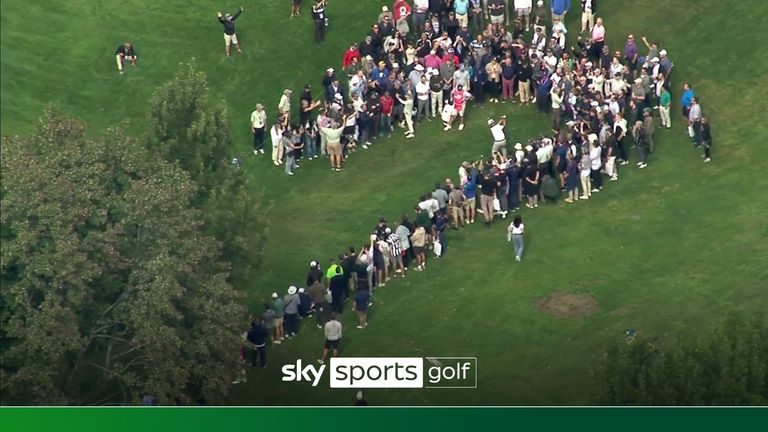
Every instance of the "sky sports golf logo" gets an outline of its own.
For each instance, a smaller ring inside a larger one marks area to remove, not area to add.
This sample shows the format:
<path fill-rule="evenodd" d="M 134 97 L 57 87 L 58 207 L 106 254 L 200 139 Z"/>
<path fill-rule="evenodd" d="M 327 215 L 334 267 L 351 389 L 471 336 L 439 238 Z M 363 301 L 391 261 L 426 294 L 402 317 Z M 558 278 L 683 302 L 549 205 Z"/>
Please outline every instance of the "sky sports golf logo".
<path fill-rule="evenodd" d="M 329 365 L 317 365 L 299 360 L 292 364 L 286 364 L 282 368 L 284 382 L 309 382 L 314 387 L 319 385 L 326 371 L 328 371 L 329 387 L 335 388 L 477 388 L 477 357 L 344 357 L 342 358 L 331 358 Z"/>

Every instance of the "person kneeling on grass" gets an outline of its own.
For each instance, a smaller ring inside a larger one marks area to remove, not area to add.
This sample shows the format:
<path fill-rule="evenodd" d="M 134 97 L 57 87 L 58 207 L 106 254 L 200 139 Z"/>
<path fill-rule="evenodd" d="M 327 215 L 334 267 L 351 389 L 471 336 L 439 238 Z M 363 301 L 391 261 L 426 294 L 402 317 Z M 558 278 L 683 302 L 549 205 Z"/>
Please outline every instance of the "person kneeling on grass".
<path fill-rule="evenodd" d="M 334 312 L 330 314 L 329 321 L 324 325 L 325 342 L 321 357 L 317 362 L 324 365 L 329 349 L 332 349 L 332 357 L 338 357 L 338 349 L 340 341 L 342 337 L 342 325 L 336 318 L 336 313 Z"/>
<path fill-rule="evenodd" d="M 135 67 L 138 59 L 132 44 L 130 42 L 126 42 L 122 45 L 118 46 L 115 53 L 118 70 L 120 74 L 124 74 L 124 65 L 125 61 L 130 61 L 132 67 Z"/>

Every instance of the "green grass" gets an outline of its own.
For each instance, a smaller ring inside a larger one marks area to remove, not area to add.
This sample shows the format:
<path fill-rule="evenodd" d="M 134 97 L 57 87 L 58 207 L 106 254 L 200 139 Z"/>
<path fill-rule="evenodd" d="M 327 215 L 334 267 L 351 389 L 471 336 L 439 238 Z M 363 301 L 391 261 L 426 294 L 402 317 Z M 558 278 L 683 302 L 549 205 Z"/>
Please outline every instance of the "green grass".
<path fill-rule="evenodd" d="M 611 50 L 621 46 L 627 32 L 659 39 L 675 62 L 673 130 L 656 133 L 657 150 L 645 171 L 622 167 L 621 178 L 591 200 L 577 205 L 548 204 L 535 211 L 522 211 L 528 228 L 525 263 L 515 264 L 502 222 L 487 230 L 478 225 L 448 236 L 449 254 L 425 271 L 381 288 L 366 331 L 355 330 L 351 314 L 345 314 L 344 356 L 476 356 L 480 360 L 477 390 L 371 390 L 367 396 L 372 404 L 595 404 L 596 383 L 591 373 L 605 344 L 630 326 L 659 337 L 706 329 L 729 309 L 766 311 L 768 304 L 768 225 L 763 221 L 768 209 L 768 181 L 759 162 L 768 131 L 761 117 L 766 60 L 752 51 L 760 35 L 743 29 L 759 29 L 768 8 L 763 2 L 665 1 L 640 0 L 633 2 L 606 1 L 601 4 Z M 415 140 L 379 140 L 372 149 L 354 155 L 342 174 L 332 174 L 324 160 L 304 163 L 297 177 L 289 178 L 263 158 L 251 157 L 248 118 L 253 106 L 260 101 L 274 114 L 281 90 L 311 82 L 317 93 L 324 68 L 339 65 L 348 42 L 360 40 L 378 13 L 379 1 L 332 1 L 328 39 L 321 47 L 314 44 L 307 4 L 300 19 L 288 19 L 288 2 L 255 2 L 236 23 L 245 54 L 226 59 L 215 7 L 237 8 L 234 2 L 213 5 L 204 1 L 47 2 L 2 2 L 2 118 L 2 134 L 29 131 L 46 103 L 53 100 L 66 111 L 84 118 L 94 132 L 128 118 L 136 135 L 142 134 L 152 89 L 172 76 L 178 63 L 194 58 L 208 75 L 212 99 L 226 101 L 236 142 L 233 154 L 243 156 L 257 188 L 263 188 L 271 209 L 268 254 L 259 278 L 243 288 L 255 313 L 266 295 L 303 282 L 308 260 L 332 257 L 349 245 L 359 245 L 380 215 L 394 221 L 436 180 L 456 176 L 458 162 L 489 152 L 490 140 L 483 119 L 503 113 L 509 115 L 508 134 L 520 141 L 547 129 L 548 118 L 510 104 L 469 111 L 467 129 L 443 134 L 435 123 L 419 131 Z M 353 401 L 353 392 L 280 381 L 280 365 L 301 358 L 308 362 L 317 358 L 323 337 L 308 325 L 301 337 L 270 350 L 270 367 L 251 373 L 248 384 L 234 388 L 233 404 L 345 405 Z M 678 103 L 681 82 L 691 81 L 713 125 L 714 161 L 705 166 L 685 136 Z M 589 317 L 569 321 L 539 313 L 535 301 L 555 291 L 589 293 L 599 301 L 599 312 Z M 114 69 L 113 49 L 126 38 L 133 41 L 141 57 L 139 67 L 120 78 Z M 572 37 L 578 25 L 575 9 L 567 18 Z"/>

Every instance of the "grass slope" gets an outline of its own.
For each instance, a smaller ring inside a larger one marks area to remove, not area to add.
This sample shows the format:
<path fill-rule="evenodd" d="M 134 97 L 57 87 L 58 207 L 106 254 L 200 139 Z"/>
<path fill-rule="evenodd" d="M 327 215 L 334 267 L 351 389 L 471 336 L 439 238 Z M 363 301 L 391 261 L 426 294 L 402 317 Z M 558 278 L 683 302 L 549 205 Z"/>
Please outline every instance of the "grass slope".
<path fill-rule="evenodd" d="M 626 32 L 658 38 L 675 62 L 674 113 L 679 112 L 678 89 L 683 80 L 692 82 L 714 127 L 714 163 L 703 165 L 685 136 L 680 114 L 673 116 L 674 129 L 656 132 L 657 151 L 644 172 L 623 167 L 621 178 L 593 199 L 570 207 L 560 203 L 523 212 L 527 222 L 526 262 L 515 264 L 501 222 L 488 231 L 477 225 L 448 236 L 449 255 L 427 270 L 381 288 L 366 331 L 355 330 L 351 314 L 345 314 L 344 356 L 476 356 L 480 360 L 477 390 L 375 390 L 366 396 L 372 404 L 594 404 L 596 383 L 590 374 L 605 343 L 631 326 L 663 338 L 678 332 L 704 330 L 727 309 L 766 310 L 768 303 L 768 239 L 766 180 L 757 160 L 768 131 L 759 116 L 767 60 L 754 54 L 755 35 L 742 30 L 760 28 L 768 2 L 664 1 L 639 0 L 634 2 L 604 1 L 601 5 L 611 49 L 622 46 Z M 145 0 L 44 2 L 3 1 L 1 19 L 2 77 L 0 81 L 2 134 L 28 131 L 47 102 L 54 101 L 66 111 L 86 119 L 93 131 L 129 118 L 136 134 L 141 134 L 152 89 L 172 76 L 177 64 L 193 57 L 208 75 L 212 98 L 227 101 L 236 143 L 233 154 L 246 156 L 244 165 L 270 202 L 271 231 L 267 257 L 259 278 L 240 288 L 248 292 L 250 306 L 257 313 L 265 295 L 303 281 L 309 259 L 326 260 L 350 244 L 358 245 L 380 215 L 396 220 L 436 180 L 455 176 L 458 162 L 489 152 L 490 140 L 483 119 L 506 112 L 513 143 L 546 130 L 549 119 L 510 104 L 469 111 L 466 130 L 444 133 L 433 123 L 418 131 L 416 140 L 379 140 L 371 150 L 353 155 L 344 174 L 331 174 L 325 161 L 305 162 L 298 175 L 290 179 L 266 160 L 250 156 L 249 113 L 258 101 L 274 114 L 281 90 L 311 82 L 317 94 L 323 69 L 339 65 L 346 45 L 362 38 L 381 4 L 373 1 L 335 1 L 330 6 L 331 25 L 326 44 L 315 46 L 307 4 L 299 19 L 289 19 L 287 2 L 249 2 L 237 25 L 245 53 L 225 59 L 220 25 L 215 20 L 216 6 L 234 10 L 240 4 L 193 1 L 150 2 Z M 280 366 L 299 358 L 312 362 L 318 355 L 323 337 L 308 325 L 300 338 L 270 350 L 270 367 L 251 373 L 248 384 L 234 388 L 233 404 L 349 404 L 354 393 L 280 381 Z M 586 318 L 565 321 L 538 312 L 535 301 L 555 291 L 592 294 L 599 303 L 599 313 Z M 114 69 L 113 49 L 126 38 L 133 41 L 141 58 L 139 67 L 120 78 Z M 578 26 L 576 8 L 567 19 L 573 35 Z"/>

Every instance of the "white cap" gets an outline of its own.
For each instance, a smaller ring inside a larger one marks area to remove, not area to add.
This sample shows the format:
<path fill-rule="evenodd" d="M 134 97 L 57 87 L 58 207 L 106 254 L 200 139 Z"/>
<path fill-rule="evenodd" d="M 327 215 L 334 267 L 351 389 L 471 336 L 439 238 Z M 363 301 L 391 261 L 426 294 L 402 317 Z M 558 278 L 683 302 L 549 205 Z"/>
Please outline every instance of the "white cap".
<path fill-rule="evenodd" d="M 387 6 L 382 6 L 382 9 L 381 7 L 382 12 L 387 12 L 389 10 Z"/>
<path fill-rule="evenodd" d="M 592 101 L 591 104 L 592 107 L 598 107 L 599 105 L 600 104 L 596 101 Z"/>
<path fill-rule="evenodd" d="M 422 71 L 424 70 L 424 68 L 421 64 L 417 64 L 414 68 L 415 70 Z"/>
<path fill-rule="evenodd" d="M 542 6 L 543 4 L 543 0 L 538 0 L 537 5 L 538 6 Z"/>
<path fill-rule="evenodd" d="M 664 49 L 662 49 L 659 53 L 660 56 L 665 56 L 667 55 L 667 51 Z"/>
<path fill-rule="evenodd" d="M 598 136 L 597 135 L 593 133 L 594 134 L 589 134 L 588 137 L 589 142 L 596 142 L 598 140 Z"/>
<path fill-rule="evenodd" d="M 277 292 L 273 292 L 272 294 L 272 298 L 278 298 L 278 296 Z"/>
<path fill-rule="evenodd" d="M 589 62 L 585 63 L 585 66 L 589 68 L 590 68 L 594 65 L 593 64 L 592 62 Z"/>
<path fill-rule="evenodd" d="M 297 288 L 294 286 L 290 286 L 287 291 L 289 295 L 292 295 L 296 293 L 297 292 Z"/>
<path fill-rule="evenodd" d="M 300 293 L 304 293 L 305 292 L 305 288 L 302 287 L 298 289 L 299 294 Z"/>
<path fill-rule="evenodd" d="M 326 71 L 327 72 L 333 73 L 336 70 L 333 68 L 327 68 Z"/>
<path fill-rule="evenodd" d="M 488 119 L 487 122 L 488 125 L 492 125 L 496 122 L 492 119 Z"/>
<path fill-rule="evenodd" d="M 657 57 L 653 57 L 650 61 L 653 63 L 654 62 L 659 62 L 659 58 Z"/>
<path fill-rule="evenodd" d="M 318 266 L 318 262 L 314 260 L 310 262 L 310 266 L 312 267 L 316 267 Z"/>
<path fill-rule="evenodd" d="M 393 70 L 394 68 L 398 68 L 400 67 L 399 63 L 393 63 L 392 66 Z"/>
<path fill-rule="evenodd" d="M 343 96 L 341 94 L 337 93 L 335 96 L 335 99 L 338 100 L 343 100 Z"/>
<path fill-rule="evenodd" d="M 392 231 L 391 230 L 388 226 L 385 230 L 386 235 L 387 234 L 391 234 Z"/>
<path fill-rule="evenodd" d="M 518 143 L 515 144 L 514 149 L 517 150 L 522 150 L 523 148 L 522 144 L 518 142 Z"/>
<path fill-rule="evenodd" d="M 525 151 L 529 151 L 529 152 L 533 150 L 533 146 L 529 145 L 526 145 L 525 149 L 527 150 Z"/>

